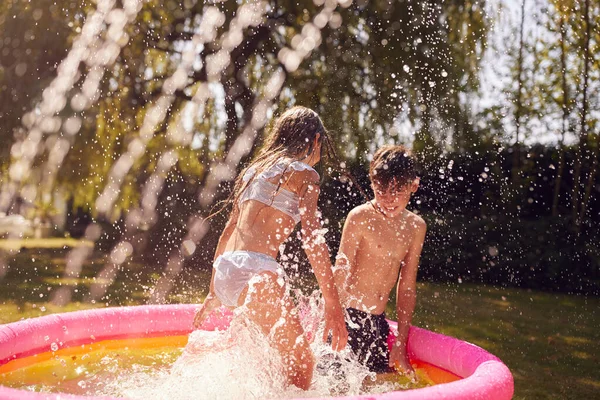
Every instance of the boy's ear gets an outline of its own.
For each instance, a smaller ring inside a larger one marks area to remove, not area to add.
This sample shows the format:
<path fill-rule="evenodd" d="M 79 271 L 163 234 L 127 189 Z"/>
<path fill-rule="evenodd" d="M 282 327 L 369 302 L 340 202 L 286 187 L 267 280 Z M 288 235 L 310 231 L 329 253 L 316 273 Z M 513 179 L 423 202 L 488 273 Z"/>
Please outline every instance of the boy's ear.
<path fill-rule="evenodd" d="M 419 187 L 420 183 L 420 179 L 421 178 L 417 177 L 412 181 L 411 186 L 411 192 L 413 193 L 417 191 Z"/>

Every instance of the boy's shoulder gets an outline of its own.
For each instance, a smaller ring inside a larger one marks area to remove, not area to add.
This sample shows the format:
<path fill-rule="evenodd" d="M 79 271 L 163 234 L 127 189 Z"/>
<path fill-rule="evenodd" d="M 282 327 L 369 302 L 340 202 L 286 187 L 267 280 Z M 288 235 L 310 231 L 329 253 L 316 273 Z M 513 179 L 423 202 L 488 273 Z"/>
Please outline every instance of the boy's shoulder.
<path fill-rule="evenodd" d="M 363 219 L 372 217 L 376 215 L 376 210 L 370 202 L 367 202 L 362 204 L 355 207 L 349 212 L 348 217 L 354 219 Z"/>
<path fill-rule="evenodd" d="M 371 202 L 367 202 L 358 206 L 357 206 L 349 212 L 347 219 L 354 223 L 381 221 L 381 214 L 376 209 Z M 406 209 L 402 216 L 401 224 L 406 224 L 413 228 L 412 231 L 425 231 L 427 227 L 425 220 L 414 212 L 407 210 Z"/>
<path fill-rule="evenodd" d="M 407 222 L 411 223 L 415 228 L 422 229 L 426 229 L 427 226 L 425 220 L 421 217 L 412 211 L 406 210 L 405 217 Z"/>
<path fill-rule="evenodd" d="M 357 206 L 350 211 L 348 215 L 354 217 L 364 217 L 379 216 L 380 214 L 371 202 L 366 202 L 362 204 Z M 403 219 L 416 225 L 417 226 L 426 226 L 425 220 L 417 214 L 409 210 L 405 210 L 405 212 L 402 216 Z"/>
<path fill-rule="evenodd" d="M 413 238 L 422 238 L 423 241 L 426 234 L 427 229 L 427 225 L 424 219 L 418 215 L 412 212 L 407 210 L 406 217 L 406 222 L 411 228 L 410 230 L 412 233 Z"/>

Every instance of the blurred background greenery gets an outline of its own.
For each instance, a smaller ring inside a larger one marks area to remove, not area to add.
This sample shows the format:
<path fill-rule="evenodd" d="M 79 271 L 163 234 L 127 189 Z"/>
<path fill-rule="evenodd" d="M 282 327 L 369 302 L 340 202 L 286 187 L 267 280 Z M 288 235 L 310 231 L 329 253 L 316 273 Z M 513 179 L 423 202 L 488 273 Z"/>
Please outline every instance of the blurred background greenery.
<path fill-rule="evenodd" d="M 597 310 L 600 279 L 599 77 L 600 3 L 596 0 L 453 0 L 399 1 L 364 0 L 341 3 L 321 31 L 318 45 L 298 67 L 287 71 L 285 83 L 267 115 L 276 115 L 296 103 L 319 111 L 341 158 L 321 167 L 324 176 L 321 204 L 329 232 L 327 238 L 335 255 L 345 214 L 364 199 L 338 172 L 343 162 L 369 193 L 366 172 L 371 153 L 385 143 L 406 144 L 421 160 L 421 188 L 409 206 L 427 220 L 428 232 L 419 274 L 422 294 L 416 322 L 482 345 L 507 360 L 517 380 L 518 398 L 589 398 L 600 389 L 600 380 L 592 365 L 598 361 Z M 24 240 L 5 229 L 0 244 L 0 277 L 3 281 L 3 322 L 35 314 L 33 303 L 54 311 L 83 307 L 164 302 L 199 301 L 205 292 L 214 249 L 225 218 L 215 217 L 207 234 L 191 249 L 181 245 L 194 218 L 201 218 L 230 191 L 230 182 L 223 182 L 212 204 L 203 207 L 197 194 L 205 186 L 212 163 L 223 159 L 252 119 L 253 108 L 272 74 L 283 65 L 278 55 L 307 26 L 325 1 L 270 1 L 263 23 L 246 29 L 221 77 L 210 83 L 210 95 L 199 116 L 190 114 L 190 100 L 208 78 L 205 62 L 222 48 L 217 40 L 200 47 L 184 89 L 177 90 L 163 122 L 159 122 L 146 149 L 126 175 L 113 207 L 106 213 L 99 213 L 94 204 L 109 182 L 110 169 L 135 138 L 147 113 L 162 94 L 163 86 L 176 69 L 208 6 L 215 5 L 227 18 L 218 33 L 224 33 L 243 1 L 147 0 L 133 23 L 126 25 L 122 51 L 102 76 L 96 102 L 81 112 L 68 103 L 59 117 L 79 117 L 82 123 L 77 136 L 45 131 L 30 178 L 19 182 L 19 188 L 42 187 L 32 196 L 16 196 L 3 221 L 30 227 L 25 235 L 42 241 Z M 89 0 L 4 0 L 0 5 L 0 178 L 4 191 L 8 184 L 16 145 L 29 133 L 21 117 L 38 107 L 44 92 L 97 2 Z M 168 150 L 176 153 L 178 162 L 164 173 L 152 223 L 130 230 L 126 218 L 140 207 L 143 186 L 159 167 L 159 158 Z M 70 148 L 51 187 L 41 185 L 47 154 L 58 136 L 69 141 Z M 287 246 L 300 256 L 289 267 L 299 286 L 311 286 L 309 270 L 293 234 Z M 169 127 L 182 119 L 194 135 L 189 143 L 178 144 L 169 139 Z M 91 225 L 102 227 L 98 241 L 77 241 Z M 237 167 L 241 170 L 260 146 L 264 133 L 261 129 L 251 151 Z M 123 242 L 128 243 L 125 259 L 114 260 Z M 82 64 L 77 72 L 84 79 L 91 71 Z M 68 94 L 81 90 L 81 78 Z M 570 359 L 564 363 L 558 354 L 564 350 Z M 67 268 L 72 259 L 78 268 Z"/>

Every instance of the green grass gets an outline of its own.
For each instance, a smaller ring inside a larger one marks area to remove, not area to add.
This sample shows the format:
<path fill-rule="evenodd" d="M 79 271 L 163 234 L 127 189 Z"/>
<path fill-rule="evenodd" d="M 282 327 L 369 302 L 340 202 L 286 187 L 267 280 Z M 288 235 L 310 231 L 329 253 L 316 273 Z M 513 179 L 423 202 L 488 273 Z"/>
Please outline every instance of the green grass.
<path fill-rule="evenodd" d="M 587 399 L 596 398 L 600 392 L 600 343 L 600 299 L 516 289 L 508 289 L 479 285 L 446 285 L 421 284 L 413 324 L 473 343 L 496 355 L 506 363 L 515 377 L 515 399 Z"/>
<path fill-rule="evenodd" d="M 600 370 L 598 366 L 600 350 L 600 298 L 593 298 L 515 289 L 508 289 L 479 285 L 448 285 L 419 283 L 418 301 L 413 323 L 418 326 L 465 340 L 480 346 L 501 358 L 510 368 L 515 378 L 515 399 L 579 399 L 596 398 L 600 390 Z M 95 254 L 85 263 L 80 279 L 63 279 L 66 249 L 60 248 L 26 249 L 12 256 L 4 255 L 9 262 L 9 269 L 0 284 L 0 323 L 7 323 L 25 318 L 95 307 L 143 304 L 149 296 L 149 291 L 161 272 L 153 267 L 134 262 L 125 263 L 116 280 L 101 301 L 91 304 L 82 301 L 97 273 L 106 263 L 105 255 Z M 185 270 L 177 280 L 170 302 L 177 303 L 201 301 L 208 287 L 209 273 Z M 66 287 L 72 290 L 72 301 L 65 307 L 55 307 L 48 300 L 58 287 Z M 389 316 L 393 318 L 393 307 L 389 307 Z"/>

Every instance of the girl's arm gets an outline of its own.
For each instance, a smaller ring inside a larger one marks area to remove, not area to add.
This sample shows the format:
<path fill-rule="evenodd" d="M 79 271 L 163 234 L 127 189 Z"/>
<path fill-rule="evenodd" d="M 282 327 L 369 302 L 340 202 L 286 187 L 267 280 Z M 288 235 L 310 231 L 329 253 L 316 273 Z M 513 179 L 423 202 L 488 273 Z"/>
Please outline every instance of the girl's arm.
<path fill-rule="evenodd" d="M 415 235 L 410 246 L 401 268 L 396 294 L 396 304 L 398 328 L 398 336 L 395 342 L 390 355 L 390 366 L 397 366 L 405 372 L 412 372 L 412 368 L 408 359 L 406 348 L 409 330 L 412 317 L 416 302 L 416 280 L 419 261 L 425 237 L 426 229 L 426 223 L 420 218 L 414 223 Z"/>
<path fill-rule="evenodd" d="M 324 341 L 326 341 L 330 331 L 332 332 L 332 347 L 336 350 L 341 350 L 346 346 L 348 338 L 343 311 L 334 280 L 329 250 L 325 241 L 323 229 L 317 204 L 320 188 L 314 180 L 309 180 L 302 185 L 300 192 L 300 204 L 302 224 L 302 244 L 312 267 L 325 301 L 325 320 Z"/>
<path fill-rule="evenodd" d="M 344 224 L 339 250 L 336 259 L 336 265 L 334 269 L 334 279 L 343 304 L 348 300 L 350 285 L 349 279 L 352 275 L 353 269 L 356 265 L 356 257 L 362 236 L 359 212 L 354 208 L 348 215 Z"/>
<path fill-rule="evenodd" d="M 212 271 L 210 287 L 209 292 L 201 306 L 197 310 L 194 318 L 193 325 L 194 329 L 199 329 L 204 321 L 211 313 L 215 309 L 221 307 L 221 302 L 216 296 L 214 292 L 214 277 L 215 271 L 213 267 Z"/>
<path fill-rule="evenodd" d="M 221 306 L 221 303 L 214 293 L 214 279 L 215 271 L 213 267 L 212 271 L 209 292 L 205 300 L 196 313 L 193 324 L 194 328 L 199 329 L 203 322 L 213 310 Z M 224 252 L 228 242 L 237 225 L 237 221 L 239 213 L 239 208 L 235 206 L 224 229 L 219 239 L 213 262 Z"/>
<path fill-rule="evenodd" d="M 220 237 L 216 248 L 214 257 L 213 262 L 221 255 L 224 253 L 225 249 L 230 238 L 236 228 L 239 214 L 239 207 L 235 204 L 232 211 L 224 229 Z"/>

